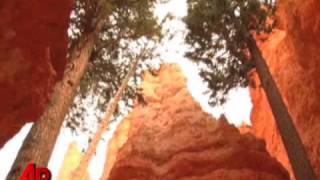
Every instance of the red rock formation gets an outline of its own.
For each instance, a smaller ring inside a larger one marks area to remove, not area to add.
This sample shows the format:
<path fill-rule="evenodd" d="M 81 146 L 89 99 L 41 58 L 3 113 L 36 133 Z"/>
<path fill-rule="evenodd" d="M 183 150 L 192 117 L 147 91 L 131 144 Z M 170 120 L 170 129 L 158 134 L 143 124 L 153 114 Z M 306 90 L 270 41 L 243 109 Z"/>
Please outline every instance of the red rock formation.
<path fill-rule="evenodd" d="M 237 128 L 228 124 L 226 120 L 222 118 L 215 120 L 209 115 L 201 110 L 201 107 L 192 98 L 186 86 L 186 81 L 177 65 L 167 65 L 161 67 L 159 76 L 155 77 L 150 74 L 146 74 L 142 87 L 148 104 L 146 106 L 138 105 L 121 124 L 116 132 L 115 137 L 110 141 L 108 155 L 112 159 L 107 161 L 108 163 L 106 170 L 109 175 L 109 180 L 141 179 L 173 179 L 189 180 L 222 179 L 241 179 L 245 180 L 264 179 L 288 179 L 288 174 L 284 168 L 275 159 L 270 157 L 265 148 L 264 142 L 255 138 L 250 134 L 241 135 Z"/>
<path fill-rule="evenodd" d="M 320 90 L 320 56 L 319 52 L 320 42 L 320 1 L 314 0 L 305 1 L 303 0 L 279 0 L 277 13 L 279 26 L 277 30 L 272 34 L 267 42 L 260 44 L 260 47 L 283 97 L 294 120 L 295 124 L 305 146 L 312 164 L 319 177 L 320 177 L 320 139 L 318 138 L 320 135 Z M 251 90 L 251 94 L 253 103 L 253 108 L 251 116 L 253 128 L 253 131 L 257 136 L 265 139 L 269 152 L 284 164 L 287 169 L 291 169 L 289 163 L 271 112 L 266 97 L 262 88 L 260 87 Z M 257 78 L 255 77 L 258 85 Z"/>
<path fill-rule="evenodd" d="M 105 162 L 104 169 L 102 177 L 104 177 L 101 179 L 107 179 L 109 175 L 110 171 L 116 160 L 117 156 L 118 150 L 124 145 L 128 138 L 129 128 L 130 130 L 131 115 L 129 114 L 126 118 L 121 121 L 113 135 L 108 144 L 107 151 L 107 157 Z"/>
<path fill-rule="evenodd" d="M 66 61 L 68 39 L 66 34 L 70 15 L 72 0 L 1 0 L 0 3 L 0 100 L 0 126 L 1 130 L 0 137 L 0 147 L 22 127 L 27 122 L 36 120 L 46 104 L 50 93 L 56 80 L 62 77 L 62 75 Z"/>

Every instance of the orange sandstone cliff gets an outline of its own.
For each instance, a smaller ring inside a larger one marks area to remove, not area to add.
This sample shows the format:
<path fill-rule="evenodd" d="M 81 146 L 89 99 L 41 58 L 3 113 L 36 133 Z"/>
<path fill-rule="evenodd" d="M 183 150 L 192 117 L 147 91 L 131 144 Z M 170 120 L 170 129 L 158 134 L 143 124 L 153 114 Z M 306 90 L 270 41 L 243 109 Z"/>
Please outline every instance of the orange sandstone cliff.
<path fill-rule="evenodd" d="M 273 179 L 288 179 L 289 177 L 287 172 L 278 161 L 270 156 L 266 150 L 264 142 L 256 138 L 249 133 L 241 135 L 237 128 L 227 123 L 224 117 L 216 120 L 206 113 L 202 111 L 200 105 L 193 100 L 186 86 L 186 81 L 179 67 L 173 64 L 162 66 L 158 76 L 153 76 L 147 73 L 144 77 L 143 88 L 143 93 L 148 104 L 144 106 L 138 104 L 125 120 L 121 122 L 113 138 L 109 143 L 107 164 L 105 167 L 104 179 L 115 180 L 137 179 L 142 180 L 144 179 L 149 180 L 158 179 L 175 180 L 179 179 L 188 180 L 223 179 L 251 180 L 260 179 L 270 180 Z"/>
<path fill-rule="evenodd" d="M 56 81 L 61 78 L 66 61 L 67 48 L 68 42 L 67 33 L 67 29 L 69 21 L 69 15 L 71 10 L 72 0 L 1 0 L 0 3 L 0 125 L 1 129 L 0 138 L 0 148 L 10 138 L 27 122 L 36 120 L 45 106 L 50 95 L 52 88 Z"/>
<path fill-rule="evenodd" d="M 278 27 L 275 32 L 271 35 L 268 41 L 259 45 L 266 59 L 273 76 L 292 116 L 297 129 L 301 137 L 315 171 L 320 179 L 320 108 L 320 47 L 320 1 L 316 0 L 278 0 L 277 15 L 278 19 Z M 288 159 L 277 129 L 264 92 L 261 86 L 251 90 L 251 94 L 253 103 L 253 109 L 251 115 L 252 125 L 253 127 L 252 132 L 257 136 L 265 139 L 268 151 L 279 160 L 283 163 L 285 167 L 291 171 Z M 255 78 L 258 83 L 258 77 Z"/>

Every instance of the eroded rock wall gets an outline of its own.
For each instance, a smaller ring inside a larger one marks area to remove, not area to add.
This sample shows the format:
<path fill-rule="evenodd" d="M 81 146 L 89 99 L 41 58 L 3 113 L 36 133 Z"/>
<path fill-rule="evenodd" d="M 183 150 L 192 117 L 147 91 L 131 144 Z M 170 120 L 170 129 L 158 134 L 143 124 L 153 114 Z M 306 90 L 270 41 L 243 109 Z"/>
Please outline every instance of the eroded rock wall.
<path fill-rule="evenodd" d="M 53 86 L 57 80 L 61 78 L 65 67 L 68 41 L 67 34 L 67 29 L 73 0 L 0 0 L 0 100 L 0 147 L 22 127 L 27 122 L 36 120 L 45 106 L 50 95 Z"/>
<path fill-rule="evenodd" d="M 320 89 L 320 55 L 319 51 L 320 45 L 320 1 L 314 0 L 305 1 L 303 0 L 278 0 L 278 5 L 277 16 L 279 25 L 275 32 L 271 35 L 268 41 L 259 45 L 267 62 L 274 78 L 293 118 L 295 124 L 305 146 L 312 164 L 319 178 L 320 176 L 320 139 L 318 138 L 320 135 Z M 278 132 L 263 89 L 260 87 L 256 74 L 255 77 L 258 87 L 251 90 L 253 105 L 251 116 L 254 134 L 266 140 L 267 148 L 272 155 L 276 157 L 291 171 L 289 162 Z"/>
<path fill-rule="evenodd" d="M 180 180 L 231 179 L 240 179 L 247 180 L 264 179 L 268 180 L 273 179 L 288 179 L 288 174 L 279 162 L 270 156 L 266 150 L 264 142 L 256 138 L 250 134 L 241 135 L 237 128 L 227 123 L 226 119 L 222 117 L 218 120 L 213 119 L 210 115 L 202 111 L 198 103 L 195 102 L 187 89 L 186 82 L 179 67 L 174 64 L 162 66 L 158 76 L 154 76 L 150 74 L 144 75 L 143 88 L 143 93 L 148 104 L 145 106 L 138 104 L 125 120 L 121 123 L 116 131 L 115 135 L 109 144 L 108 156 L 104 179 L 114 180 L 139 179 L 139 180 L 146 179 L 150 180 L 155 179 Z"/>

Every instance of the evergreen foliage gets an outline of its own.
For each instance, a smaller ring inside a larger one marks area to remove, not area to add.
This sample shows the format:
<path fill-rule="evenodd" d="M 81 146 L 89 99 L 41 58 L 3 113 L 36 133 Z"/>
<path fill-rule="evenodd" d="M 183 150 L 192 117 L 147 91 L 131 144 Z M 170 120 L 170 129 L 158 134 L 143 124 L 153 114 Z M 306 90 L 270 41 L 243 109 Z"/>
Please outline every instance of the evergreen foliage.
<path fill-rule="evenodd" d="M 188 14 L 184 20 L 189 31 L 186 37 L 186 41 L 192 48 L 186 54 L 187 57 L 200 64 L 201 70 L 200 75 L 207 84 L 210 91 L 210 105 L 221 105 L 226 101 L 227 95 L 230 90 L 236 87 L 243 87 L 248 86 L 249 78 L 248 73 L 254 66 L 253 62 L 250 58 L 250 53 L 248 49 L 247 42 L 249 33 L 270 33 L 275 24 L 272 18 L 275 12 L 275 2 L 272 0 L 208 0 L 188 0 Z"/>
<path fill-rule="evenodd" d="M 88 0 L 78 0 L 76 4 L 77 5 L 71 16 L 72 19 L 69 31 L 71 42 L 70 48 L 76 46 L 82 34 L 90 32 L 92 24 L 97 23 L 99 11 L 104 11 L 109 18 L 104 20 L 103 29 L 100 33 L 93 52 L 88 69 L 81 81 L 77 96 L 66 119 L 66 126 L 77 132 L 87 132 L 91 133 L 90 124 L 84 120 L 88 117 L 88 106 L 95 106 L 95 115 L 100 120 L 105 110 L 107 104 L 115 94 L 126 74 L 128 73 L 131 62 L 141 55 L 143 48 L 145 51 L 143 57 L 144 61 L 140 62 L 138 69 L 135 75 L 122 99 L 122 106 L 115 111 L 114 118 L 126 113 L 132 106 L 134 97 L 139 95 L 138 99 L 143 100 L 137 90 L 137 86 L 140 81 L 140 74 L 143 69 L 153 69 L 158 56 L 154 50 L 162 38 L 161 28 L 153 14 L 154 5 L 160 1 L 154 0 L 106 0 L 96 1 Z"/>

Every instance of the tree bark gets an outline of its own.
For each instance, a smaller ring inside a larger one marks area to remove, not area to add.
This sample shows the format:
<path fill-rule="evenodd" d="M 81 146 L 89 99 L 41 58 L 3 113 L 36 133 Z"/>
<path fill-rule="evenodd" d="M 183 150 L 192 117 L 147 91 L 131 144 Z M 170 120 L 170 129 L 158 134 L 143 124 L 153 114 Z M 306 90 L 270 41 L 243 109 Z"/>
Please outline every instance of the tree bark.
<path fill-rule="evenodd" d="M 284 102 L 280 93 L 265 61 L 261 54 L 259 49 L 256 44 L 255 40 L 250 35 L 248 38 L 248 46 L 252 55 L 255 66 L 263 87 L 265 91 L 274 117 L 283 142 L 293 169 L 295 176 L 297 180 L 316 180 L 316 176 L 313 170 L 305 150 L 303 144 L 295 127 L 292 119 Z"/>
<path fill-rule="evenodd" d="M 106 22 L 105 18 L 108 17 L 108 13 L 102 9 L 97 8 L 99 11 L 97 17 L 92 17 L 90 22 L 88 22 L 89 31 L 87 31 L 83 34 L 76 47 L 72 48 L 70 53 L 69 62 L 64 73 L 63 79 L 55 85 L 53 92 L 46 108 L 40 118 L 35 122 L 23 143 L 6 179 L 11 180 L 18 179 L 21 173 L 28 163 L 32 162 L 40 166 L 46 167 L 49 161 L 55 144 L 65 117 L 73 101 L 76 94 L 76 89 L 79 85 L 82 77 L 88 65 L 89 60 L 91 57 L 94 46 L 99 33 L 105 24 Z M 98 2 L 98 7 L 101 7 L 102 0 Z"/>
<path fill-rule="evenodd" d="M 76 89 L 79 84 L 82 77 L 88 64 L 89 59 L 94 46 L 95 38 L 95 34 L 90 34 L 84 41 L 79 49 L 75 49 L 75 51 L 70 59 L 64 75 L 63 79 L 55 85 L 53 93 L 45 110 L 37 122 L 35 122 L 23 143 L 11 169 L 7 177 L 8 180 L 18 179 L 21 173 L 28 163 L 32 162 L 38 164 L 36 165 L 46 167 L 51 155 L 61 127 L 68 110 L 72 103 L 76 93 Z"/>
<path fill-rule="evenodd" d="M 76 180 L 81 179 L 86 171 L 90 162 L 90 161 L 95 153 L 100 140 L 102 138 L 103 134 L 107 129 L 109 125 L 110 119 L 111 119 L 114 112 L 125 91 L 128 86 L 129 79 L 133 76 L 137 68 L 138 63 L 140 59 L 141 58 L 137 58 L 133 63 L 130 70 L 129 71 L 115 95 L 113 101 L 112 99 L 110 103 L 108 103 L 104 117 L 101 123 L 100 122 L 100 126 L 92 139 L 86 152 L 81 159 L 81 160 L 78 167 L 77 168 L 73 173 L 74 174 L 72 180 Z"/>

